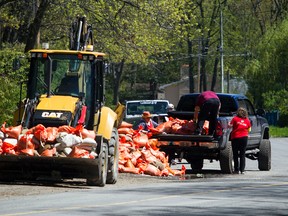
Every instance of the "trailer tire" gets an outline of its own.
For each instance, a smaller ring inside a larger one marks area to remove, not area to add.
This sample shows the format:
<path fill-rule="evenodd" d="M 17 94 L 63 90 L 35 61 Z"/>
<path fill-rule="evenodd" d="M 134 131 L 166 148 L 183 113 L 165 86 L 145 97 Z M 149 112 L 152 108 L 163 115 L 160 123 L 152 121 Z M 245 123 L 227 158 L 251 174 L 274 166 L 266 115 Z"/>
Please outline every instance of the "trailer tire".
<path fill-rule="evenodd" d="M 226 145 L 226 148 L 222 150 L 220 150 L 220 154 L 219 158 L 220 164 L 221 172 L 227 174 L 231 174 L 233 171 L 233 155 L 231 141 L 228 141 Z"/>
<path fill-rule="evenodd" d="M 271 144 L 270 140 L 266 139 L 263 139 L 260 143 L 258 157 L 258 166 L 259 170 L 264 171 L 269 171 L 271 168 Z"/>
<path fill-rule="evenodd" d="M 118 132 L 117 128 L 113 128 L 112 134 L 111 138 L 108 143 L 109 152 L 108 159 L 108 163 L 107 178 L 106 183 L 109 184 L 115 184 L 117 181 L 118 177 L 118 173 L 119 149 L 119 139 Z"/>
<path fill-rule="evenodd" d="M 98 169 L 97 172 L 99 172 L 99 178 L 97 178 L 87 179 L 87 185 L 92 186 L 97 186 L 104 187 L 106 183 L 107 175 L 108 157 L 108 151 L 107 144 L 104 142 L 101 143 L 102 147 L 102 153 L 101 151 L 98 157 L 99 161 Z"/>

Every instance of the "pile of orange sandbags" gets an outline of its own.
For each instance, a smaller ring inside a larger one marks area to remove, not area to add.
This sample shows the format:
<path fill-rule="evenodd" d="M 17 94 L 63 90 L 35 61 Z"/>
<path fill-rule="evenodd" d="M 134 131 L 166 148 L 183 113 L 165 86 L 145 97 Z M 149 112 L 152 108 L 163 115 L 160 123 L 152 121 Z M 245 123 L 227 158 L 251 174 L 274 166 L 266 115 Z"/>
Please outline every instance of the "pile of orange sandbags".
<path fill-rule="evenodd" d="M 94 131 L 87 130 L 80 125 L 75 128 L 69 126 L 51 127 L 45 127 L 41 124 L 36 125 L 35 127 L 31 128 L 24 133 L 21 125 L 13 127 L 6 127 L 5 121 L 0 129 L 0 154 L 9 155 L 43 156 L 48 156 L 65 157 L 88 158 L 93 158 L 97 155 L 95 151 L 97 144 L 95 140 L 95 135 Z"/>
<path fill-rule="evenodd" d="M 158 147 L 158 140 L 150 138 L 153 133 L 160 133 L 157 128 L 148 134 L 141 132 L 141 130 L 133 130 L 132 125 L 124 121 L 118 129 L 119 137 L 119 148 L 120 152 L 119 161 L 119 172 L 122 172 L 138 174 L 145 174 L 155 176 L 163 176 L 174 175 L 181 176 L 185 174 L 185 168 L 186 167 L 182 166 L 182 170 L 174 170 L 169 167 L 168 159 L 163 151 L 159 151 Z"/>
<path fill-rule="evenodd" d="M 45 127 L 41 123 L 28 130 L 24 131 L 21 125 L 13 127 L 6 127 L 5 121 L 0 128 L 0 155 L 19 155 L 43 157 L 63 157 L 86 158 L 94 159 L 97 155 L 95 151 L 97 146 L 95 139 L 96 135 L 94 131 L 88 130 L 81 125 L 74 128 L 70 126 L 50 127 Z M 171 121 L 161 124 L 151 132 L 147 134 L 141 132 L 141 130 L 133 130 L 132 125 L 124 121 L 118 129 L 119 135 L 119 150 L 120 154 L 119 161 L 119 172 L 126 172 L 138 174 L 142 173 L 155 176 L 163 176 L 174 175 L 181 176 L 185 174 L 185 168 L 183 165 L 182 170 L 174 170 L 169 167 L 168 159 L 163 151 L 159 151 L 158 147 L 159 143 L 157 139 L 151 139 L 152 133 L 156 134 L 163 133 L 183 133 L 189 131 L 189 127 L 193 125 L 188 122 L 188 121 L 177 120 Z"/>

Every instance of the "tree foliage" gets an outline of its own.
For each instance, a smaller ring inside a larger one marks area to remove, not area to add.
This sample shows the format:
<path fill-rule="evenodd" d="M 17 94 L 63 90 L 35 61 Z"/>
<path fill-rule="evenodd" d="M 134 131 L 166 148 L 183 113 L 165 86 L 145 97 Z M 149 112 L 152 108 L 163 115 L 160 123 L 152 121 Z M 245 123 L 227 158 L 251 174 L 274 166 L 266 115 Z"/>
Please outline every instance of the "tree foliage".
<path fill-rule="evenodd" d="M 0 109 L 2 111 L 0 117 L 0 122 L 6 122 L 11 125 L 13 118 L 14 112 L 17 108 L 17 104 L 20 99 L 20 95 L 21 87 L 22 83 L 25 91 L 25 82 L 27 75 L 28 63 L 25 58 L 24 53 L 18 52 L 10 47 L 0 51 L 0 59 L 3 59 L 0 62 Z M 26 95 L 24 91 L 21 96 L 22 98 Z M 17 69 L 18 64 L 21 64 L 21 68 Z"/>
<path fill-rule="evenodd" d="M 107 101 L 115 104 L 118 100 L 133 99 L 141 97 L 155 97 L 155 93 L 160 85 L 180 80 L 180 68 L 184 65 L 188 65 L 188 76 L 192 77 L 200 73 L 201 83 L 195 83 L 190 81 L 191 91 L 202 91 L 208 89 L 218 90 L 221 85 L 220 55 L 222 50 L 224 57 L 224 75 L 228 82 L 229 78 L 244 79 L 248 84 L 250 91 L 246 93 L 251 95 L 258 106 L 264 106 L 264 93 L 283 90 L 287 90 L 287 45 L 285 37 L 287 33 L 287 14 L 288 2 L 281 0 L 276 1 L 272 0 L 265 1 L 253 0 L 236 1 L 232 0 L 213 0 L 209 1 L 199 0 L 151 0 L 147 1 L 129 0 L 36 0 L 32 1 L 20 0 L 1 0 L 0 5 L 0 50 L 12 56 L 8 58 L 1 54 L 0 65 L 0 73 L 6 77 L 0 80 L 2 86 L 9 79 L 22 80 L 23 71 L 13 71 L 11 67 L 11 60 L 17 55 L 22 55 L 31 48 L 39 47 L 42 42 L 49 42 L 51 49 L 68 49 L 69 40 L 68 35 L 71 24 L 76 17 L 86 15 L 88 21 L 93 27 L 95 50 L 107 53 L 110 67 L 106 77 Z M 151 91 L 137 88 L 139 84 L 149 86 Z M 220 38 L 222 28 L 223 38 L 223 47 Z M 220 23 L 220 14 L 223 14 L 223 22 Z"/>
<path fill-rule="evenodd" d="M 253 59 L 247 68 L 247 73 L 249 73 L 248 81 L 251 93 L 253 94 L 256 101 L 262 107 L 264 103 L 264 98 L 262 95 L 263 93 L 271 91 L 276 91 L 287 90 L 288 74 L 288 62 L 287 64 L 288 50 L 285 48 L 288 47 L 288 42 L 286 36 L 288 33 L 288 20 L 284 20 L 280 25 L 275 28 L 271 28 L 259 42 L 257 51 Z M 265 100 L 267 99 L 265 96 Z"/>

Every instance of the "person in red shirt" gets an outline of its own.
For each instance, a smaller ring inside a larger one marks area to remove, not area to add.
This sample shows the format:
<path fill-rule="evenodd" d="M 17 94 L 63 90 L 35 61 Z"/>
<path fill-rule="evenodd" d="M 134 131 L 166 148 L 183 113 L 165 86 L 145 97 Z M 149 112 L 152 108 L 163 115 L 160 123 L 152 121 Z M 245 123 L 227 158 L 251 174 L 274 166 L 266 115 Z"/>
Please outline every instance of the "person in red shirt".
<path fill-rule="evenodd" d="M 248 113 L 246 109 L 242 107 L 239 107 L 237 111 L 237 115 L 233 117 L 229 124 L 230 127 L 232 127 L 231 138 L 233 155 L 234 163 L 234 173 L 239 173 L 239 171 L 243 174 L 244 174 L 245 166 L 245 153 L 248 139 L 248 135 L 251 128 L 251 123 L 248 117 Z"/>
<path fill-rule="evenodd" d="M 197 127 L 195 133 L 195 134 L 200 135 L 202 134 L 204 124 L 205 120 L 209 120 L 209 135 L 214 135 L 217 123 L 217 118 L 221 104 L 219 99 L 215 92 L 211 91 L 204 91 L 197 97 L 194 112 L 194 121 L 197 122 Z"/>

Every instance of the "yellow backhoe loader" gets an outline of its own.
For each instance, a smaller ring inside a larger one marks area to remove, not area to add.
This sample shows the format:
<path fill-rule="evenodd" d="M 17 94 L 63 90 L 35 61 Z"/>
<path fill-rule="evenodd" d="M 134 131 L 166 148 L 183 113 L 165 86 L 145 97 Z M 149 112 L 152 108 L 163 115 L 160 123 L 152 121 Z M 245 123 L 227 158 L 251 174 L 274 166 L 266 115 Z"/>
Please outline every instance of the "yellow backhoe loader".
<path fill-rule="evenodd" d="M 75 127 L 80 124 L 84 126 L 87 130 L 93 130 L 96 134 L 97 149 L 96 150 L 97 155 L 96 159 L 84 158 L 54 157 L 35 157 L 20 155 L 16 156 L 10 155 L 0 155 L 0 179 L 12 180 L 19 179 L 36 179 L 43 176 L 51 177 L 56 176 L 62 179 L 81 178 L 87 179 L 87 185 L 103 186 L 106 184 L 116 184 L 118 176 L 118 160 L 119 156 L 118 147 L 119 138 L 117 128 L 121 122 L 125 107 L 119 104 L 114 111 L 104 105 L 104 79 L 106 63 L 104 53 L 93 51 L 93 46 L 92 27 L 86 23 L 86 17 L 80 17 L 72 24 L 70 38 L 70 50 L 49 50 L 48 46 L 43 49 L 35 49 L 30 51 L 30 69 L 27 86 L 27 96 L 18 111 L 15 119 L 16 125 L 21 124 L 23 127 L 28 129 L 40 124 L 46 127 L 57 127 L 65 125 Z"/>

